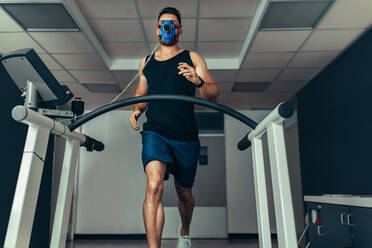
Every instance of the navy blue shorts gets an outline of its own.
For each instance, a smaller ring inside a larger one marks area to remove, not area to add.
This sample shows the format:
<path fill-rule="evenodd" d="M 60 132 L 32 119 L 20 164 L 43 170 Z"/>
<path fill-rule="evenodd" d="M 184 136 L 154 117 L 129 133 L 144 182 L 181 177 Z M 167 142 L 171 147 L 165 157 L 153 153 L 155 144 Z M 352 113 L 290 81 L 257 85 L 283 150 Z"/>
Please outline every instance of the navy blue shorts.
<path fill-rule="evenodd" d="M 200 142 L 196 141 L 188 142 L 190 141 L 181 141 L 169 139 L 153 131 L 142 131 L 142 142 L 143 146 L 142 153 L 142 160 L 144 168 L 151 160 L 156 160 L 164 162 L 167 166 L 164 180 L 169 180 L 169 174 L 173 174 L 176 180 L 182 187 L 191 188 L 194 182 L 200 153 Z"/>

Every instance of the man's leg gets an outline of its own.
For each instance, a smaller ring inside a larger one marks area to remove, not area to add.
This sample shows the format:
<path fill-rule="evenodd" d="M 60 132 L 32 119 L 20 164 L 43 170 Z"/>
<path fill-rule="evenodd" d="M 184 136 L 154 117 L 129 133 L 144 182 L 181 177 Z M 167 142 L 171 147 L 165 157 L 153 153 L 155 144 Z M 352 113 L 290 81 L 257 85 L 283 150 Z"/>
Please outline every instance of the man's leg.
<path fill-rule="evenodd" d="M 178 205 L 179 211 L 181 218 L 182 221 L 181 236 L 189 236 L 190 228 L 195 201 L 193 196 L 192 193 L 192 189 L 183 187 L 175 180 L 175 186 L 179 201 Z"/>
<path fill-rule="evenodd" d="M 161 248 L 161 237 L 164 224 L 164 212 L 162 203 L 162 199 L 164 184 L 164 177 L 166 170 L 166 164 L 160 161 L 152 160 L 147 164 L 145 168 L 147 179 L 146 194 L 143 206 L 143 214 L 146 232 L 147 240 L 149 248 Z"/>

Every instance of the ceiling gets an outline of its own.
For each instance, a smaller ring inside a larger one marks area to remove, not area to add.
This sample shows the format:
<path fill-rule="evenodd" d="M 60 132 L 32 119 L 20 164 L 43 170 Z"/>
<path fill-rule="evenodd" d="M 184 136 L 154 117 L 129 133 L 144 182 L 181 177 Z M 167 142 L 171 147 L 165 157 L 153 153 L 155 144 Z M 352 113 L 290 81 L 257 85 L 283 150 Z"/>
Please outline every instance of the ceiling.
<path fill-rule="evenodd" d="M 28 32 L 16 23 L 4 10 L 0 7 L 0 53 L 5 54 L 11 51 L 23 48 L 34 48 L 61 84 L 65 84 L 78 96 L 82 96 L 88 108 L 94 108 L 109 103 L 118 93 L 92 93 L 83 84 L 89 83 L 106 84 L 112 89 L 112 84 L 117 84 L 122 90 L 135 74 L 140 59 L 151 52 L 156 45 L 155 28 L 157 15 L 162 7 L 173 6 L 179 9 L 182 15 L 183 31 L 180 46 L 187 49 L 196 51 L 206 59 L 211 74 L 220 88 L 220 102 L 236 109 L 270 108 L 290 98 L 350 45 L 372 26 L 372 0 L 336 0 L 314 29 L 295 29 L 263 30 L 257 29 L 270 0 L 190 0 L 186 1 L 156 0 L 68 0 L 58 1 L 33 1 L 34 2 L 62 2 L 81 30 L 77 32 Z M 270 82 L 264 92 L 231 92 L 235 82 L 247 83 L 252 82 Z M 136 86 L 135 82 L 121 98 L 132 97 Z M 8 1 L 0 0 L 0 4 L 6 2 L 31 2 L 29 1 Z"/>

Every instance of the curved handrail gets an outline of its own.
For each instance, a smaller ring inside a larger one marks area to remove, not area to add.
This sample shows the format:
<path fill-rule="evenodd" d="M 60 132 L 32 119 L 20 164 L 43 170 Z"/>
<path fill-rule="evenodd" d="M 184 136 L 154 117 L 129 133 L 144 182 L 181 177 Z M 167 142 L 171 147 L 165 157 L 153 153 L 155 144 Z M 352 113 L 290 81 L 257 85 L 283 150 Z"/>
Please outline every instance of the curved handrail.
<path fill-rule="evenodd" d="M 199 98 L 189 96 L 179 95 L 147 95 L 143 96 L 129 98 L 117 101 L 99 108 L 82 116 L 76 121 L 72 123 L 68 126 L 71 131 L 75 130 L 77 128 L 92 119 L 112 110 L 122 107 L 139 103 L 145 102 L 162 101 L 167 100 L 176 101 L 180 101 L 192 103 L 199 105 L 208 107 L 224 113 L 242 122 L 247 125 L 253 129 L 256 129 L 257 123 L 248 117 L 224 105 L 213 102 Z"/>

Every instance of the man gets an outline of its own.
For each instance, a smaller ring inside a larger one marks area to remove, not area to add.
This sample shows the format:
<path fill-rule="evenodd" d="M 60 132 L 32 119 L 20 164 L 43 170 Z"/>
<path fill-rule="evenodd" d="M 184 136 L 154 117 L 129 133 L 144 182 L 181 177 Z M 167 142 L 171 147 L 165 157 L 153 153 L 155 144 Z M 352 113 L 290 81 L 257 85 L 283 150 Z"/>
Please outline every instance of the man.
<path fill-rule="evenodd" d="M 164 212 L 162 203 L 163 181 L 169 179 L 169 173 L 174 175 L 176 191 L 179 199 L 179 210 L 182 222 L 179 232 L 178 248 L 186 248 L 191 247 L 191 242 L 189 237 L 190 227 L 194 205 L 194 199 L 192 193 L 192 188 L 197 168 L 200 150 L 200 145 L 193 104 L 175 101 L 162 101 L 158 102 L 142 103 L 134 105 L 134 110 L 129 119 L 131 127 L 135 130 L 139 130 L 137 120 L 146 109 L 147 122 L 143 125 L 142 140 L 143 145 L 142 160 L 147 179 L 146 195 L 143 205 L 143 214 L 148 246 L 152 248 L 161 248 L 161 239 L 164 223 Z M 202 57 L 195 52 L 181 49 L 177 43 L 182 32 L 181 17 L 179 12 L 176 8 L 166 7 L 158 14 L 157 35 L 161 43 L 160 49 L 154 53 L 153 57 L 147 56 L 142 59 L 139 66 L 140 77 L 135 96 L 141 96 L 149 94 L 170 94 L 194 96 L 197 87 L 203 98 L 216 101 L 218 94 L 218 87 L 208 72 L 206 63 Z"/>

